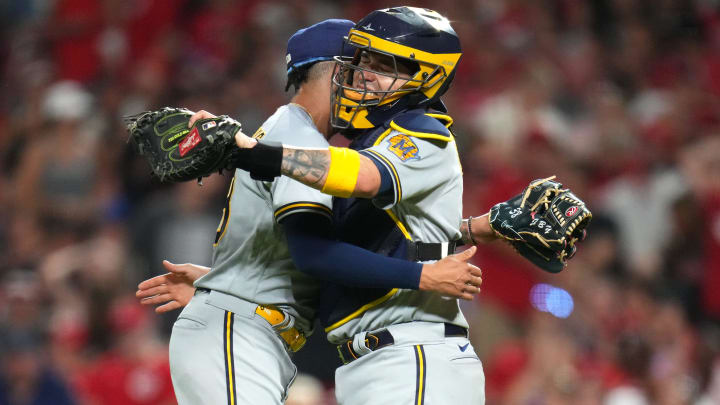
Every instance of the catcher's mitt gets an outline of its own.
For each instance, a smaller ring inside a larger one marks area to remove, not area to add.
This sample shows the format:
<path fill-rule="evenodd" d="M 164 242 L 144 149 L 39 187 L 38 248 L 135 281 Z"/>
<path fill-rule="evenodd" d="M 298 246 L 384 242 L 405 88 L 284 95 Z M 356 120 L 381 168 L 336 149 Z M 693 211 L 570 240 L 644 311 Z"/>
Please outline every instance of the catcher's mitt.
<path fill-rule="evenodd" d="M 235 133 L 242 128 L 240 123 L 226 116 L 197 120 L 190 129 L 187 123 L 194 112 L 181 108 L 166 107 L 159 110 L 146 112 L 126 118 L 127 128 L 130 134 L 130 140 L 139 154 L 147 159 L 154 175 L 164 182 L 181 182 L 206 177 L 216 172 L 232 168 L 231 157 L 238 150 L 234 138 Z"/>
<path fill-rule="evenodd" d="M 583 240 L 586 234 L 586 228 L 593 217 L 584 202 L 567 189 L 562 189 L 562 184 L 553 180 L 555 176 L 545 179 L 535 180 L 520 194 L 505 202 L 496 205 L 490 210 L 489 224 L 496 234 L 510 242 L 520 254 L 544 270 L 551 272 L 560 272 L 576 251 L 576 242 Z"/>

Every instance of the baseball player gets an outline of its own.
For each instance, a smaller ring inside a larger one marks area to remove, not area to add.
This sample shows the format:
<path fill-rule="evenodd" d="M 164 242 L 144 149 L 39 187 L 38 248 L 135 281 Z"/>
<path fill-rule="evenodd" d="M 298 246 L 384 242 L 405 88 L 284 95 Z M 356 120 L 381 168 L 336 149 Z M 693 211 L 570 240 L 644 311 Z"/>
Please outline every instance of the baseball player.
<path fill-rule="evenodd" d="M 332 124 L 354 139 L 349 148 L 331 148 L 316 150 L 265 144 L 237 133 L 237 144 L 268 160 L 276 159 L 265 166 L 336 197 L 333 207 L 338 236 L 341 240 L 395 257 L 406 257 L 411 250 L 420 261 L 435 258 L 431 250 L 425 257 L 417 247 L 418 242 L 452 250 L 455 241 L 461 238 L 462 174 L 453 135 L 448 128 L 453 123 L 440 99 L 451 83 L 461 52 L 458 38 L 447 19 L 432 10 L 409 7 L 398 7 L 373 12 L 358 22 L 348 34 L 347 43 L 358 48 L 352 62 L 338 59 L 333 79 Z M 364 289 L 346 286 L 336 286 L 324 292 L 319 312 L 330 341 L 338 345 L 344 365 L 336 371 L 336 393 L 338 402 L 343 405 L 414 403 L 418 404 L 484 404 L 484 375 L 480 361 L 469 346 L 467 323 L 455 300 L 430 292 L 393 288 Z M 260 169 L 252 166 L 244 168 L 252 173 Z"/>
<path fill-rule="evenodd" d="M 237 171 L 228 191 L 228 200 L 215 240 L 212 269 L 195 283 L 197 291 L 174 325 L 170 341 L 171 374 L 179 404 L 257 403 L 262 404 L 282 403 L 296 370 L 290 359 L 290 352 L 298 350 L 311 330 L 320 284 L 311 276 L 317 276 L 343 285 L 385 289 L 394 288 L 437 291 L 455 297 L 471 299 L 481 282 L 479 270 L 465 262 L 475 251 L 447 257 L 431 265 L 381 256 L 329 238 L 330 220 L 333 215 L 331 197 L 287 178 L 279 178 L 272 182 L 256 182 L 248 173 Z M 288 42 L 288 85 L 296 85 L 297 92 L 291 103 L 278 109 L 257 131 L 253 138 L 265 141 L 293 142 L 304 146 L 327 149 L 328 145 L 320 131 L 329 132 L 327 103 L 317 103 L 324 91 L 329 98 L 332 65 L 330 61 L 353 23 L 343 20 L 328 20 L 298 32 Z M 162 286 L 155 286 L 146 292 L 158 298 L 165 293 Z M 317 249 L 305 255 L 309 246 L 323 248 L 323 260 L 315 260 Z M 207 270 L 190 264 L 184 267 L 200 273 Z"/>

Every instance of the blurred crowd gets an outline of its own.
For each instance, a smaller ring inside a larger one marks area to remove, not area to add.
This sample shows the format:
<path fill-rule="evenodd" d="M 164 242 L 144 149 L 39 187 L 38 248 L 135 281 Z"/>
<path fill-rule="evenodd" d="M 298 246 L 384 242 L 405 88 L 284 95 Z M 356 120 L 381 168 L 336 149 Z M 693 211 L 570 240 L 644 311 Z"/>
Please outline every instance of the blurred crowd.
<path fill-rule="evenodd" d="M 465 52 L 446 102 L 453 117 L 465 175 L 465 215 L 478 215 L 520 191 L 530 180 L 554 175 L 587 202 L 594 214 L 588 237 L 563 273 L 550 275 L 532 267 L 501 242 L 482 247 L 474 259 L 484 272 L 483 290 L 475 301 L 462 306 L 471 324 L 471 339 L 485 366 L 488 404 L 720 404 L 720 3 L 715 0 L 447 0 L 440 3 L 408 0 L 407 5 L 432 7 L 451 18 Z M 137 303 L 133 295 L 139 281 L 162 272 L 161 259 L 210 265 L 211 247 L 230 176 L 213 176 L 198 184 L 162 185 L 150 178 L 148 165 L 129 149 L 122 117 L 167 105 L 232 115 L 251 133 L 277 107 L 286 103 L 284 51 L 287 38 L 299 28 L 332 16 L 357 20 L 372 10 L 393 5 L 384 1 L 176 0 L 31 0 L 0 2 L 0 283 L 0 404 L 175 404 L 167 364 L 167 341 L 174 314 L 159 317 Z M 340 364 L 318 331 L 315 341 L 297 361 L 304 374 L 295 384 L 288 405 L 332 405 L 332 370 Z M 573 309 L 566 318 L 536 309 L 530 297 L 536 284 L 547 283 L 568 292 Z"/>

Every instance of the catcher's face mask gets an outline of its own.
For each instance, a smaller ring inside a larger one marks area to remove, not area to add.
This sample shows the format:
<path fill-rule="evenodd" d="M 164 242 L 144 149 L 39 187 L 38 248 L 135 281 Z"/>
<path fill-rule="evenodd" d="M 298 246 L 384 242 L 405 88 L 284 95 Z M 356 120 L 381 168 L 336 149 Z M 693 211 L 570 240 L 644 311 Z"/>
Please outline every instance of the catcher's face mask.
<path fill-rule="evenodd" d="M 410 7 L 401 7 L 375 11 L 359 22 L 349 32 L 346 43 L 358 49 L 352 61 L 344 61 L 337 57 L 333 79 L 333 94 L 331 98 L 331 124 L 338 129 L 368 129 L 376 126 L 368 117 L 370 110 L 383 106 L 388 106 L 407 95 L 407 106 L 432 105 L 445 92 L 452 78 L 455 67 L 461 56 L 459 41 L 446 18 L 433 11 Z"/>

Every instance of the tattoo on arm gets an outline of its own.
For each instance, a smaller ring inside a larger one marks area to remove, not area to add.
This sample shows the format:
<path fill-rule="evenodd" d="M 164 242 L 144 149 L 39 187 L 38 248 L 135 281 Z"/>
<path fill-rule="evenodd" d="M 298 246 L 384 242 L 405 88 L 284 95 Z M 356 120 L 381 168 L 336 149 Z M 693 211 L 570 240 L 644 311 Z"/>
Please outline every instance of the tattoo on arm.
<path fill-rule="evenodd" d="M 329 171 L 330 163 L 330 154 L 329 150 L 311 150 L 284 148 L 281 168 L 282 174 L 292 178 L 316 189 L 322 189 Z"/>

